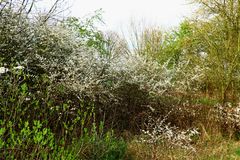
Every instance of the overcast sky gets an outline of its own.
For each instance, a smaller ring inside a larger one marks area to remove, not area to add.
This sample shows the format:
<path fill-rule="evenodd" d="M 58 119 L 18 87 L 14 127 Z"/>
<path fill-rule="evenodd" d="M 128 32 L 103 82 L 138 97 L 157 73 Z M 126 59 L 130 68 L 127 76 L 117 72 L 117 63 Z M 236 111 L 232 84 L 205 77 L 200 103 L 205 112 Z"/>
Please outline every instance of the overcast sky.
<path fill-rule="evenodd" d="M 191 16 L 193 10 L 193 6 L 189 5 L 189 0 L 66 0 L 67 2 L 66 6 L 70 6 L 70 15 L 75 16 L 80 18 L 93 13 L 97 10 L 102 9 L 103 11 L 103 19 L 106 24 L 100 28 L 107 30 L 120 31 L 125 28 L 129 25 L 131 20 L 138 21 L 136 22 L 143 21 L 148 24 L 154 24 L 164 28 L 169 28 L 177 26 L 184 18 L 186 15 L 187 17 Z"/>
<path fill-rule="evenodd" d="M 172 27 L 178 25 L 181 20 L 186 16 L 190 16 L 193 10 L 191 5 L 189 5 L 189 0 L 72 0 L 71 5 L 72 3 L 71 10 L 71 14 L 78 17 L 81 17 L 87 14 L 91 13 L 96 10 L 102 8 L 104 12 L 103 17 L 106 24 L 106 29 L 116 30 L 120 29 L 129 23 L 131 19 L 138 20 L 136 21 L 143 20 L 148 23 L 160 25 L 163 27 Z"/>

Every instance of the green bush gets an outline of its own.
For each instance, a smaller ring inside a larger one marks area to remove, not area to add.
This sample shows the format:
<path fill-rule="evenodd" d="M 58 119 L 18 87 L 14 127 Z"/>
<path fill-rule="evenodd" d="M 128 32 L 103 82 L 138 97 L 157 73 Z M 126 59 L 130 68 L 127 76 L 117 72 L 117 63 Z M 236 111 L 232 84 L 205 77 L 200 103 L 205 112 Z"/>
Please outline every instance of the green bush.
<path fill-rule="evenodd" d="M 12 69 L 2 75 L 1 79 L 3 83 L 0 84 L 0 92 L 2 96 L 0 98 L 0 111 L 1 119 L 0 134 L 1 138 L 0 143 L 0 148 L 3 152 L 0 156 L 9 159 L 15 158 L 20 159 L 50 159 L 61 159 L 65 157 L 67 159 L 76 159 L 76 157 L 82 157 L 86 159 L 95 159 L 101 157 L 101 159 L 123 159 L 125 154 L 126 146 L 125 142 L 114 137 L 112 133 L 109 132 L 105 133 L 103 123 L 95 122 L 95 108 L 93 104 L 79 100 L 74 102 L 73 101 L 63 102 L 64 94 L 60 91 L 65 89 L 60 87 L 53 88 L 50 81 L 47 77 L 41 76 L 34 77 L 26 73 L 25 69 L 21 70 Z M 82 154 L 82 146 L 88 146 L 87 153 Z M 82 145 L 75 146 L 76 141 Z M 100 127 L 96 127 L 98 123 Z M 58 92 L 53 92 L 58 90 Z M 87 155 L 86 157 L 82 155 Z"/>
<path fill-rule="evenodd" d="M 7 122 L 1 119 L 0 130 L 0 157 L 7 159 L 49 159 L 55 158 L 56 155 L 60 158 L 66 157 L 70 157 L 69 158 L 74 156 L 72 153 L 65 151 L 63 147 L 62 147 L 57 143 L 56 138 L 52 132 L 51 129 L 43 127 L 43 124 L 39 121 L 33 121 L 33 124 L 29 123 L 28 121 L 16 124 L 14 122 L 10 121 Z"/>
<path fill-rule="evenodd" d="M 109 131 L 105 133 L 103 131 L 103 123 L 101 123 L 97 129 L 94 122 L 91 132 L 86 130 L 88 129 L 85 129 L 85 133 L 80 139 L 76 139 L 75 145 L 73 145 L 74 148 L 78 148 L 79 157 L 82 159 L 91 160 L 120 160 L 124 159 L 126 152 L 127 146 L 126 142 L 122 139 L 116 138 L 113 133 L 113 131 Z"/>
<path fill-rule="evenodd" d="M 6 159 L 68 159 L 105 160 L 119 160 L 124 159 L 125 154 L 126 150 L 126 144 L 124 140 L 115 138 L 112 132 L 103 133 L 102 131 L 97 132 L 94 128 L 94 124 L 92 130 L 88 131 L 85 127 L 85 132 L 80 138 L 76 138 L 75 142 L 71 143 L 67 146 L 64 146 L 64 139 L 58 142 L 51 129 L 43 127 L 43 124 L 39 121 L 33 121 L 33 124 L 27 122 L 23 122 L 17 125 L 10 121 L 6 122 L 1 120 L 0 133 L 0 149 L 1 151 L 0 156 Z"/>

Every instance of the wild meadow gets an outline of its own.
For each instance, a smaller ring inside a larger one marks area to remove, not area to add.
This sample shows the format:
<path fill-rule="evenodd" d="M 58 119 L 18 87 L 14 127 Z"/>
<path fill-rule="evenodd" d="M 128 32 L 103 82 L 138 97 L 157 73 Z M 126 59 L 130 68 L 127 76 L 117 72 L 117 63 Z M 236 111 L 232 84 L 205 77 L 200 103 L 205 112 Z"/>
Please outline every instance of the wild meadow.
<path fill-rule="evenodd" d="M 133 22 L 130 26 L 129 37 L 124 37 L 112 31 L 101 31 L 96 24 L 102 21 L 101 10 L 95 12 L 92 16 L 81 18 L 61 16 L 58 8 L 65 0 L 57 0 L 48 11 L 37 10 L 38 0 L 0 0 L 0 159 L 59 160 L 174 160 L 233 160 L 240 159 L 240 0 L 192 0 L 197 7 L 194 17 L 184 19 L 178 27 L 164 31 L 158 26 L 146 26 L 142 27 Z"/>

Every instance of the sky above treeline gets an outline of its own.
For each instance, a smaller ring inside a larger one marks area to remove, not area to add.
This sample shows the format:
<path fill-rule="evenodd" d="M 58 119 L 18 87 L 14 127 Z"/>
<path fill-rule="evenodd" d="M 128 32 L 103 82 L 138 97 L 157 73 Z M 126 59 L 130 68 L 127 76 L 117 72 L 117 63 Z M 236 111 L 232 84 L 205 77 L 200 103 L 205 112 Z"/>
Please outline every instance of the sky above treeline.
<path fill-rule="evenodd" d="M 185 18 L 183 17 L 188 17 L 192 15 L 193 11 L 193 6 L 191 5 L 189 0 L 65 0 L 68 2 L 64 4 L 67 7 L 69 7 L 68 12 L 69 15 L 77 17 L 84 17 L 88 15 L 92 15 L 96 10 L 102 9 L 103 13 L 102 17 L 105 24 L 100 27 L 105 30 L 121 31 L 129 25 L 131 21 L 138 21 L 136 22 L 142 21 L 145 23 L 153 25 L 157 25 L 163 28 L 170 28 L 175 27 Z"/>

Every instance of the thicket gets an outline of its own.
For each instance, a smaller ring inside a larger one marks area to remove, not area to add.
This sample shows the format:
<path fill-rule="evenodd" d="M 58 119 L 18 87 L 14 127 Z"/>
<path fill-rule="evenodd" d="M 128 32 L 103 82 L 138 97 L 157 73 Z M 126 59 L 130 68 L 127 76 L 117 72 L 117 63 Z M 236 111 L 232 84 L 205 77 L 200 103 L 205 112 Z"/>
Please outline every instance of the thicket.
<path fill-rule="evenodd" d="M 71 17 L 58 18 L 54 16 L 58 5 L 61 1 L 57 0 L 48 12 L 39 14 L 37 9 L 38 1 L 24 0 L 1 0 L 0 5 L 0 137 L 0 157 L 7 159 L 127 159 L 135 158 L 132 152 L 128 150 L 128 141 L 136 138 L 133 143 L 146 145 L 150 150 L 145 158 L 156 159 L 165 154 L 158 151 L 160 147 L 167 149 L 180 148 L 192 153 L 196 152 L 195 145 L 200 137 L 206 137 L 217 132 L 226 136 L 238 138 L 239 132 L 239 109 L 235 107 L 238 101 L 239 79 L 238 71 L 239 49 L 238 18 L 239 14 L 237 8 L 240 4 L 236 1 L 223 2 L 213 1 L 196 1 L 207 16 L 183 22 L 178 29 L 172 31 L 164 32 L 157 28 L 146 28 L 141 31 L 135 30 L 133 34 L 131 47 L 126 40 L 115 33 L 111 32 L 104 33 L 95 27 L 95 23 L 101 22 L 101 11 L 96 11 L 94 16 L 83 19 Z"/>

